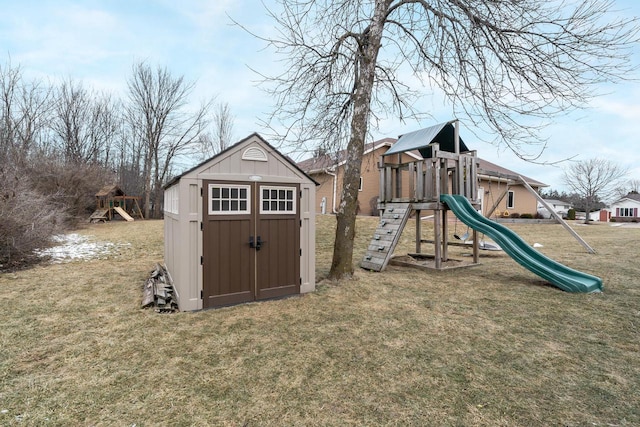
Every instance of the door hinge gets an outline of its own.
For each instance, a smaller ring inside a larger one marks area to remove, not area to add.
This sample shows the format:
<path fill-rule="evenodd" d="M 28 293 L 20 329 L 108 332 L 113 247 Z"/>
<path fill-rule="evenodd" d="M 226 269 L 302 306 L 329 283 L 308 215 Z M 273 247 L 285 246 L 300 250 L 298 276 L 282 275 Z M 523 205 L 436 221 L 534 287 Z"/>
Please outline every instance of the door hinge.
<path fill-rule="evenodd" d="M 300 247 L 299 254 L 301 257 L 302 255 L 302 250 Z"/>
<path fill-rule="evenodd" d="M 200 299 L 203 299 L 203 290 L 201 290 L 200 295 Z"/>
<path fill-rule="evenodd" d="M 200 264 L 203 265 L 203 260 L 204 262 L 203 257 L 203 256 L 200 256 Z"/>
<path fill-rule="evenodd" d="M 302 220 L 299 221 L 300 227 L 302 227 Z"/>
<path fill-rule="evenodd" d="M 203 228 L 203 222 L 200 222 L 200 229 L 202 232 Z"/>
<path fill-rule="evenodd" d="M 303 192 L 301 190 L 299 193 L 299 197 L 301 200 Z"/>
<path fill-rule="evenodd" d="M 200 195 L 202 198 L 203 194 L 203 187 L 201 187 L 200 190 Z"/>
<path fill-rule="evenodd" d="M 300 276 L 299 281 L 300 286 L 302 283 L 302 279 Z"/>

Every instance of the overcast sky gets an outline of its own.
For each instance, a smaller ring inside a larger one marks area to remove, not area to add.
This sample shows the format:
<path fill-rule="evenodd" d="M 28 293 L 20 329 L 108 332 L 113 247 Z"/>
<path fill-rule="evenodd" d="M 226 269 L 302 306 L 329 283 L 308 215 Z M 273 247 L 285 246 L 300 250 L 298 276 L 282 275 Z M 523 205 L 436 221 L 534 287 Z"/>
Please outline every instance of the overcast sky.
<path fill-rule="evenodd" d="M 198 81 L 194 101 L 214 96 L 229 104 L 235 117 L 234 135 L 238 140 L 254 132 L 263 132 L 259 119 L 271 106 L 269 97 L 255 85 L 257 77 L 249 67 L 266 72 L 279 69 L 277 59 L 263 49 L 264 44 L 231 23 L 228 15 L 260 34 L 268 34 L 273 28 L 258 0 L 22 0 L 0 0 L 0 46 L 6 58 L 0 58 L 0 64 L 4 65 L 10 60 L 12 66 L 21 66 L 24 77 L 43 79 L 54 82 L 71 77 L 82 82 L 86 87 L 122 95 L 133 64 L 143 60 L 153 65 L 165 66 L 176 76 L 183 75 L 189 80 Z M 637 142 L 640 131 L 640 82 L 626 82 L 601 89 L 608 94 L 594 100 L 586 110 L 556 119 L 544 132 L 550 143 L 541 160 L 551 162 L 574 156 L 578 159 L 605 157 L 631 169 L 631 178 L 640 179 L 640 146 Z M 477 140 L 468 128 L 469 124 L 461 118 L 461 135 L 469 148 L 478 150 L 478 156 L 550 185 L 554 189 L 563 189 L 561 179 L 563 166 L 539 166 L 522 161 L 508 151 Z M 431 110 L 434 120 L 403 123 L 393 120 L 385 120 L 376 134 L 376 138 L 391 137 L 453 119 L 452 114 L 447 105 L 434 98 L 424 100 L 424 108 Z M 616 0 L 614 5 L 630 15 L 640 16 L 640 2 L 633 0 Z M 640 47 L 636 52 L 640 59 Z"/>

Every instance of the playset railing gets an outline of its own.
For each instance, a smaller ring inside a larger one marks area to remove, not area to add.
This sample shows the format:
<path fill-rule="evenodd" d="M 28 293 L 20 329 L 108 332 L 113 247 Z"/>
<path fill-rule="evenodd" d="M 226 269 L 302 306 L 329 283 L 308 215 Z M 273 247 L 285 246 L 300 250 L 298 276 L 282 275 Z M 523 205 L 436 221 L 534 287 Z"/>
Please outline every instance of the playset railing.
<path fill-rule="evenodd" d="M 379 204 L 399 202 L 426 203 L 438 203 L 441 194 L 460 194 L 473 201 L 477 199 L 477 156 L 475 151 L 463 153 L 453 153 L 439 150 L 439 144 L 435 143 L 430 145 L 431 149 L 431 157 L 425 159 L 408 162 L 400 162 L 402 154 L 398 154 L 397 162 L 390 161 L 393 156 L 382 156 L 379 161 L 380 185 Z"/>

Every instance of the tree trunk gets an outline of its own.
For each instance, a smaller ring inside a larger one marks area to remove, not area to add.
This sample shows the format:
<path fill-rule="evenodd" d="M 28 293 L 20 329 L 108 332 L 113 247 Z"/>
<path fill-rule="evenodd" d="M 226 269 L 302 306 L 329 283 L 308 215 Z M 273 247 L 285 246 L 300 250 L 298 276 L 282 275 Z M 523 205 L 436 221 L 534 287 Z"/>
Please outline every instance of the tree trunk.
<path fill-rule="evenodd" d="M 338 210 L 334 249 L 331 269 L 329 275 L 330 279 L 339 279 L 351 276 L 353 272 L 353 248 L 354 244 L 359 184 L 365 141 L 367 135 L 371 97 L 375 76 L 376 61 L 381 41 L 386 12 L 389 6 L 390 0 L 376 0 L 375 9 L 368 31 L 363 32 L 361 40 L 362 53 L 358 59 L 358 68 L 359 73 L 356 77 L 356 88 L 353 100 L 353 115 L 350 128 L 351 134 L 346 150 L 347 156 L 344 170 L 341 200 Z"/>

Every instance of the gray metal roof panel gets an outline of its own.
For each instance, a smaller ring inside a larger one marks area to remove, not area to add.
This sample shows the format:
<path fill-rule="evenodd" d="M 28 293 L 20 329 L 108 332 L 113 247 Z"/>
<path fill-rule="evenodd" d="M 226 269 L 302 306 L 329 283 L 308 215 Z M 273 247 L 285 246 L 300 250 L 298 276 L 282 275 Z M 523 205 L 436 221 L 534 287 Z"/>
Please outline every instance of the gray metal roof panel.
<path fill-rule="evenodd" d="M 450 121 L 402 135 L 398 140 L 384 155 L 396 154 L 414 150 L 419 150 L 423 157 L 430 157 L 430 149 L 426 149 L 430 143 L 435 142 L 439 143 L 442 150 L 454 152 L 454 127 Z M 459 147 L 461 153 L 469 150 L 460 137 L 459 138 L 460 145 Z"/>

